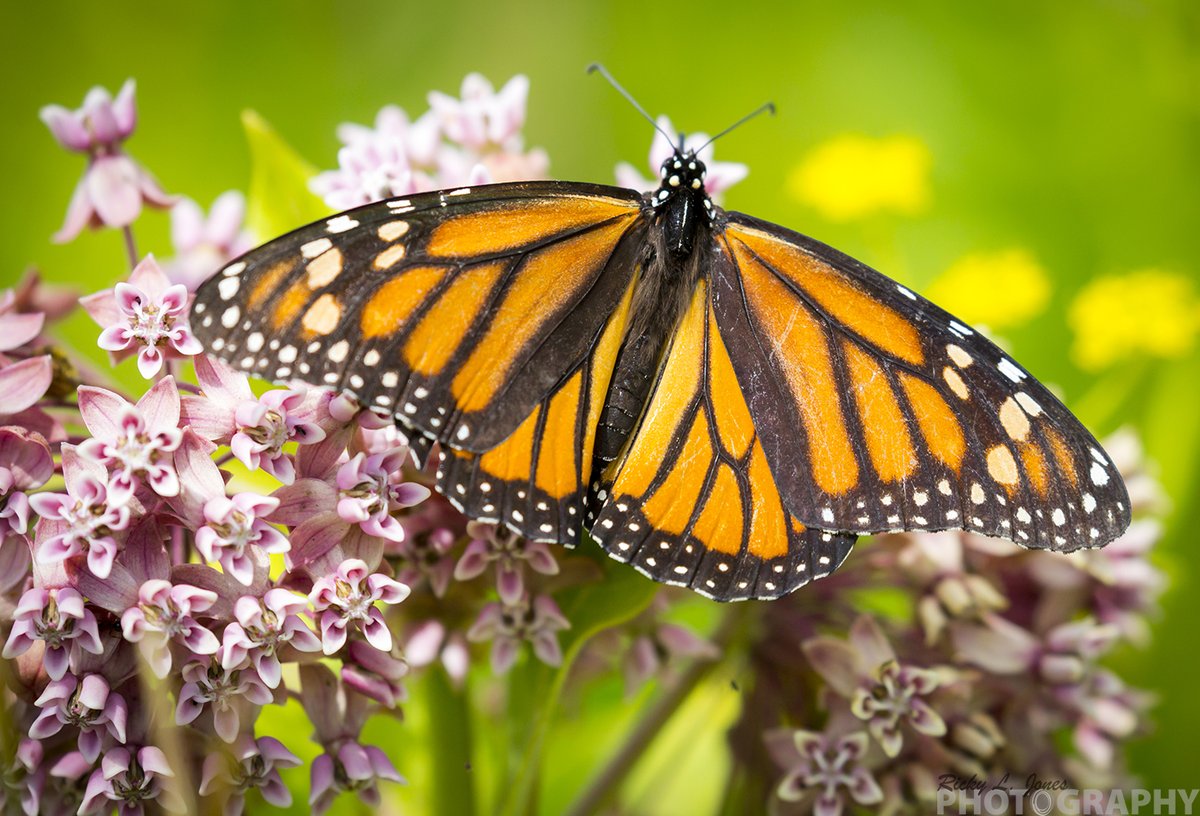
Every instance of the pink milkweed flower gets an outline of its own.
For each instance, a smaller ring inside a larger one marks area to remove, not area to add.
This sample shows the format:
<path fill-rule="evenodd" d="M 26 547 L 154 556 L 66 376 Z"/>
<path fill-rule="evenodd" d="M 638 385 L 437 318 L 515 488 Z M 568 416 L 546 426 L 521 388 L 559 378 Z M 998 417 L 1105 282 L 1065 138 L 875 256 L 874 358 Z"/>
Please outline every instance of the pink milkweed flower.
<path fill-rule="evenodd" d="M 388 198 L 432 190 L 442 186 L 441 180 L 431 173 L 431 167 L 417 165 L 405 139 L 387 135 L 372 133 L 368 135 L 357 133 L 352 141 L 343 146 L 338 153 L 339 169 L 322 172 L 310 181 L 310 188 L 332 208 L 338 210 L 356 207 Z M 436 125 L 430 117 L 427 122 Z"/>
<path fill-rule="evenodd" d="M 103 652 L 97 621 L 92 611 L 85 604 L 83 596 L 75 589 L 70 587 L 47 588 L 35 587 L 23 593 L 14 610 L 12 628 L 2 653 L 3 659 L 12 659 L 24 653 L 39 639 L 45 644 L 43 664 L 51 681 L 63 678 L 73 657 L 77 660 L 79 649 L 97 655 Z"/>
<path fill-rule="evenodd" d="M 631 695 L 644 683 L 659 673 L 673 661 L 686 657 L 712 660 L 720 657 L 720 650 L 712 643 L 700 637 L 686 627 L 670 623 L 659 623 L 650 631 L 637 636 L 629 647 L 623 662 L 623 669 L 626 693 Z"/>
<path fill-rule="evenodd" d="M 176 724 L 187 725 L 196 720 L 207 706 L 211 709 L 215 733 L 226 742 L 233 742 L 239 733 L 243 709 L 250 705 L 265 705 L 273 700 L 273 695 L 250 665 L 246 663 L 227 669 L 216 657 L 208 659 L 193 658 L 183 666 L 181 672 L 184 682 L 179 692 L 176 710 Z"/>
<path fill-rule="evenodd" d="M 543 149 L 524 151 L 521 130 L 525 123 L 529 81 L 524 75 L 513 76 L 497 93 L 489 81 L 480 74 L 472 73 L 463 79 L 460 100 L 439 92 L 430 92 L 428 100 L 448 140 L 462 149 L 445 148 L 439 158 L 443 176 L 463 177 L 473 163 L 486 170 L 486 182 L 499 182 L 545 178 L 550 162 Z M 485 183 L 463 180 L 469 184 Z"/>
<path fill-rule="evenodd" d="M 42 517 L 37 529 L 35 551 L 38 559 L 48 565 L 86 554 L 88 568 L 98 579 L 108 578 L 119 547 L 115 534 L 128 528 L 131 516 L 131 494 L 112 490 L 103 478 L 105 474 L 102 466 L 84 456 L 74 446 L 62 445 L 66 493 L 37 493 L 29 498 L 30 507 Z"/>
<path fill-rule="evenodd" d="M 152 255 L 147 255 L 133 271 L 128 282 L 118 282 L 113 290 L 105 290 L 80 299 L 86 311 L 103 329 L 98 340 L 99 347 L 110 352 L 114 364 L 136 352 L 138 369 L 144 378 L 151 379 L 159 373 L 166 359 L 188 357 L 198 354 L 204 349 L 191 331 L 188 320 L 190 296 L 188 289 L 182 284 L 173 284 L 162 271 Z"/>
<path fill-rule="evenodd" d="M 115 806 L 121 816 L 142 816 L 148 803 L 154 803 L 168 812 L 186 812 L 183 803 L 172 786 L 163 781 L 175 776 L 164 753 L 156 747 L 147 746 L 139 748 L 118 748 L 105 752 L 99 767 L 89 777 L 83 800 L 78 811 L 79 815 L 110 813 Z"/>
<path fill-rule="evenodd" d="M 203 509 L 206 524 L 195 533 L 195 545 L 198 552 L 209 562 L 219 562 L 225 571 L 242 584 L 248 586 L 253 582 L 256 561 L 252 547 L 268 555 L 288 552 L 291 544 L 284 535 L 260 518 L 278 508 L 279 500 L 252 493 L 240 493 L 233 497 L 217 496 L 207 501 Z"/>
<path fill-rule="evenodd" d="M 34 739 L 21 739 L 12 755 L 3 757 L 7 764 L 0 764 L 0 805 L 6 806 L 5 813 L 22 813 L 26 816 L 36 816 L 42 812 L 41 807 L 43 803 L 42 796 L 46 775 L 46 770 L 43 764 L 44 750 L 42 743 Z"/>
<path fill-rule="evenodd" d="M 166 677 L 172 662 L 170 648 L 171 642 L 178 642 L 192 654 L 205 656 L 216 654 L 221 645 L 214 634 L 195 620 L 192 614 L 207 611 L 219 598 L 215 592 L 186 585 L 172 585 L 168 580 L 151 579 L 144 582 L 138 592 L 138 604 L 125 611 L 121 617 L 121 625 L 125 639 L 138 644 L 151 668 L 160 679 Z"/>
<path fill-rule="evenodd" d="M 46 440 L 38 433 L 16 426 L 0 427 L 0 541 L 10 535 L 24 536 L 28 529 L 30 504 L 25 491 L 40 487 L 54 474 L 54 463 Z"/>
<path fill-rule="evenodd" d="M 563 656 L 557 635 L 558 631 L 570 628 L 570 624 L 549 595 L 539 595 L 531 602 L 527 596 L 514 605 L 492 602 L 484 607 L 467 634 L 468 640 L 475 642 L 492 640 L 491 663 L 494 674 L 505 674 L 514 665 L 522 643 L 528 640 L 532 645 L 534 653 L 542 662 L 552 666 L 560 666 Z"/>
<path fill-rule="evenodd" d="M 205 759 L 198 793 L 203 796 L 218 793 L 228 796 L 223 809 L 224 816 L 241 816 L 245 807 L 245 793 L 257 788 L 265 801 L 277 807 L 289 807 L 292 802 L 291 793 L 280 777 L 279 769 L 299 766 L 303 762 L 288 750 L 280 741 L 272 737 L 255 738 L 243 734 L 234 741 L 229 755 L 210 753 Z"/>
<path fill-rule="evenodd" d="M 229 623 L 224 630 L 221 658 L 222 666 L 231 669 L 249 660 L 267 687 L 275 689 L 283 676 L 279 653 L 288 646 L 304 653 L 321 651 L 321 642 L 299 615 L 308 610 L 308 600 L 282 588 L 271 588 L 260 598 L 245 596 L 238 599 L 234 607 L 235 621 Z"/>
<path fill-rule="evenodd" d="M 339 794 L 348 791 L 353 792 L 366 804 L 376 808 L 380 802 L 380 796 L 377 786 L 377 780 L 385 780 L 403 784 L 405 781 L 382 750 L 374 746 L 362 745 L 353 740 L 345 740 L 334 746 L 329 746 L 326 752 L 313 761 L 311 769 L 311 788 L 309 802 L 314 814 L 324 814 Z"/>
<path fill-rule="evenodd" d="M 649 154 L 650 178 L 643 177 L 632 165 L 622 162 L 616 166 L 616 182 L 621 186 L 648 192 L 654 191 L 660 184 L 659 177 L 663 163 L 673 156 L 674 150 L 670 142 L 663 133 L 671 134 L 674 140 L 678 141 L 677 132 L 668 117 L 660 116 L 657 120 L 658 130 L 653 138 Z M 696 149 L 696 156 L 706 167 L 705 190 L 711 197 L 718 198 L 726 190 L 742 180 L 748 175 L 748 167 L 742 163 L 718 162 L 713 159 L 713 145 L 704 146 L 710 137 L 704 132 L 685 135 L 681 147 L 685 153 Z"/>
<path fill-rule="evenodd" d="M 470 656 L 468 644 L 461 632 L 450 632 L 440 620 L 430 619 L 417 624 L 412 628 L 404 645 L 404 654 L 407 661 L 411 666 L 422 667 L 430 665 L 436 660 L 440 661 L 454 685 L 460 688 L 469 668 Z"/>
<path fill-rule="evenodd" d="M 235 457 L 249 468 L 263 470 L 287 485 L 295 479 L 294 463 L 281 449 L 288 442 L 294 440 L 302 444 L 312 444 L 325 438 L 325 432 L 315 423 L 302 418 L 299 412 L 305 402 L 305 393 L 293 390 L 273 390 L 265 393 L 256 400 L 246 400 L 237 406 L 234 419 L 238 430 L 232 436 L 230 447 Z"/>
<path fill-rule="evenodd" d="M 360 628 L 369 643 L 381 651 L 390 651 L 392 647 L 392 635 L 376 602 L 392 605 L 402 602 L 410 593 L 409 587 L 379 573 L 371 573 L 366 563 L 359 559 L 346 559 L 337 569 L 335 574 L 322 577 L 315 582 L 310 597 L 315 613 L 320 613 L 320 626 L 324 653 L 328 655 L 338 651 L 346 644 L 348 627 Z"/>
<path fill-rule="evenodd" d="M 508 146 L 518 137 L 526 119 L 526 105 L 529 89 L 529 79 L 523 75 L 515 75 L 497 92 L 491 82 L 479 73 L 470 73 L 462 81 L 460 100 L 435 90 L 427 96 L 432 110 L 437 116 L 443 132 L 452 141 L 479 152 L 490 146 Z"/>
<path fill-rule="evenodd" d="M 217 197 L 206 217 L 199 205 L 190 198 L 183 197 L 170 209 L 171 237 L 176 255 L 165 264 L 165 272 L 172 282 L 184 285 L 190 292 L 225 263 L 253 248 L 255 243 L 249 232 L 243 228 L 245 213 L 245 198 L 239 191 L 228 191 Z"/>
<path fill-rule="evenodd" d="M 43 709 L 30 727 L 29 734 L 36 739 L 45 739 L 58 733 L 65 724 L 78 730 L 78 748 L 83 757 L 90 763 L 94 763 L 100 755 L 106 735 L 117 743 L 124 744 L 126 737 L 127 706 L 122 695 L 112 692 L 108 682 L 100 674 L 88 674 L 81 678 L 69 675 L 49 683 L 35 703 Z"/>
<path fill-rule="evenodd" d="M 336 478 L 339 495 L 336 511 L 343 521 L 358 525 L 367 535 L 380 537 L 395 542 L 403 541 L 404 528 L 393 512 L 419 504 L 431 495 L 431 491 L 422 484 L 403 481 L 401 469 L 409 458 L 408 449 L 400 447 L 382 453 L 370 454 L 359 452 L 339 468 Z"/>
<path fill-rule="evenodd" d="M 869 747 L 869 736 L 862 730 L 839 737 L 809 731 L 781 729 L 767 734 L 768 748 L 773 758 L 787 772 L 775 791 L 779 798 L 786 802 L 796 802 L 808 796 L 814 796 L 813 813 L 817 816 L 841 816 L 847 796 L 860 805 L 872 805 L 883 801 L 883 791 L 863 762 Z"/>
<path fill-rule="evenodd" d="M 466 519 L 439 494 L 432 494 L 429 499 L 411 512 L 401 516 L 399 520 L 404 529 L 403 540 L 387 546 L 386 555 L 395 562 L 396 579 L 413 587 L 426 580 L 436 597 L 443 597 L 453 576 L 458 559 L 453 552 L 454 546 L 465 532 Z"/>
<path fill-rule="evenodd" d="M 63 227 L 54 237 L 55 242 L 64 243 L 76 237 L 84 227 L 124 227 L 134 222 L 140 214 L 144 203 L 163 208 L 170 206 L 174 201 L 142 167 L 121 150 L 121 144 L 132 135 L 136 125 L 135 83 L 128 79 L 114 100 L 105 88 L 95 87 L 86 95 L 82 108 L 74 111 L 55 105 L 44 106 L 39 115 L 58 142 L 67 149 L 89 155 L 88 166 L 71 199 Z"/>
<path fill-rule="evenodd" d="M 467 532 L 472 538 L 455 568 L 454 577 L 461 581 L 469 580 L 483 573 L 489 564 L 496 563 L 497 590 L 503 603 L 509 607 L 519 603 L 524 593 L 523 568 L 526 564 L 536 572 L 546 575 L 556 575 L 559 571 L 559 567 L 546 543 L 527 540 L 517 535 L 507 528 L 493 524 L 472 521 L 467 525 Z"/>
<path fill-rule="evenodd" d="M 925 699 L 946 681 L 945 673 L 898 662 L 895 652 L 882 631 L 871 617 L 863 614 L 851 625 L 848 641 L 822 636 L 807 640 L 801 645 L 812 666 L 827 682 L 833 691 L 850 700 L 850 711 L 859 719 L 867 722 L 868 730 L 890 758 L 900 753 L 903 742 L 900 726 L 905 723 L 920 733 L 937 737 L 944 735 L 947 729 L 944 721 Z"/>
<path fill-rule="evenodd" d="M 322 442 L 327 435 L 320 422 L 329 404 L 326 392 L 315 392 L 311 395 L 296 390 L 271 390 L 256 398 L 250 388 L 247 377 L 215 359 L 202 355 L 195 358 L 195 370 L 203 395 L 185 395 L 182 399 L 182 419 L 201 437 L 220 444 L 229 444 L 232 452 L 243 464 L 252 469 L 260 468 L 287 485 L 295 479 L 295 464 L 283 450 L 284 445 L 293 441 L 303 446 Z"/>
<path fill-rule="evenodd" d="M 110 469 L 109 489 L 114 498 L 130 498 L 140 483 L 145 483 L 159 496 L 174 497 L 181 491 L 173 455 L 183 441 L 183 433 L 180 429 L 180 397 L 173 377 L 167 377 L 155 383 L 134 406 L 117 394 L 102 388 L 82 385 L 78 390 L 79 409 L 83 420 L 93 437 L 79 445 L 80 454 L 104 465 Z"/>
<path fill-rule="evenodd" d="M 388 652 L 380 651 L 367 642 L 353 639 L 348 646 L 342 667 L 341 678 L 344 686 L 389 708 L 393 708 L 406 699 L 406 691 L 401 681 L 408 671 L 407 663 Z"/>

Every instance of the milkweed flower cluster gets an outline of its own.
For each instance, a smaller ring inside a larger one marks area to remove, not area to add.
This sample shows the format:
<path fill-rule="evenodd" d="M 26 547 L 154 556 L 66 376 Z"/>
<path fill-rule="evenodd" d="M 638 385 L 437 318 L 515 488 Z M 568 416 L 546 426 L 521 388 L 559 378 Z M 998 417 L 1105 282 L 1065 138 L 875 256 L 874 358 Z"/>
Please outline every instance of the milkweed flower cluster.
<path fill-rule="evenodd" d="M 115 97 L 93 89 L 80 111 L 48 107 L 42 116 L 60 143 L 90 159 L 58 240 L 74 238 L 85 226 L 122 228 L 131 254 L 127 275 L 113 269 L 113 285 L 77 301 L 98 325 L 97 343 L 114 367 L 132 356 L 145 388 L 130 394 L 56 344 L 52 324 L 76 306 L 75 294 L 48 289 L 33 275 L 0 297 L 0 628 L 5 686 L 0 692 L 0 813 L 225 812 L 291 804 L 305 771 L 289 730 L 271 730 L 289 700 L 299 703 L 318 749 L 306 772 L 308 809 L 323 814 L 345 793 L 374 806 L 402 776 L 367 724 L 400 713 L 413 675 L 444 675 L 461 702 L 477 677 L 488 681 L 487 714 L 503 715 L 502 691 L 544 670 L 583 681 L 600 671 L 623 676 L 627 695 L 683 682 L 730 653 L 673 616 L 687 593 L 651 587 L 639 612 L 582 632 L 572 603 L 602 580 L 597 562 L 466 518 L 430 489 L 430 462 L 417 464 L 397 426 L 342 396 L 296 382 L 264 387 L 203 353 L 189 327 L 191 292 L 205 276 L 249 246 L 241 194 L 219 196 L 208 216 L 188 198 L 172 209 L 173 257 L 163 263 L 135 253 L 131 230 L 143 206 L 174 203 L 122 149 L 137 122 L 132 82 Z M 894 813 L 927 811 L 939 768 L 967 775 L 1014 767 L 1095 783 L 1122 780 L 1121 746 L 1140 729 L 1148 699 L 1103 665 L 1104 654 L 1122 642 L 1144 643 L 1162 578 L 1146 557 L 1159 533 L 1157 487 L 1143 468 L 1136 438 L 1126 434 L 1107 444 L 1128 483 L 1138 517 L 1127 535 L 1104 550 L 1061 557 L 965 535 L 894 535 L 879 539 L 835 575 L 784 600 L 754 606 L 735 653 L 748 655 L 742 718 L 731 732 L 736 769 L 770 796 L 775 811 L 832 815 L 857 805 Z M 372 127 L 343 125 L 338 168 L 311 180 L 332 208 L 343 208 L 420 190 L 543 176 L 545 152 L 523 148 L 527 79 L 516 76 L 500 89 L 471 74 L 456 97 L 433 92 L 428 111 L 413 121 L 398 107 L 383 108 Z M 910 614 L 863 615 L 852 604 L 855 590 L 880 583 L 896 587 L 911 603 Z M 745 165 L 716 162 L 700 134 L 686 139 L 708 165 L 709 194 L 718 194 L 745 176 Z M 656 185 L 624 165 L 618 181 L 638 189 Z M 649 170 L 656 175 L 670 145 L 656 136 Z"/>
<path fill-rule="evenodd" d="M 472 73 L 464 79 L 459 98 L 435 91 L 428 95 L 429 110 L 413 120 L 397 105 L 381 109 L 373 127 L 346 123 L 337 131 L 343 145 L 338 155 L 338 169 L 322 173 L 312 181 L 312 189 L 337 211 L 391 197 L 446 188 L 496 182 L 545 178 L 550 163 L 543 149 L 525 150 L 521 133 L 525 120 L 529 80 L 523 75 L 512 77 L 498 92 L 485 77 Z"/>
<path fill-rule="evenodd" d="M 445 664 L 461 680 L 469 661 L 465 637 L 473 615 L 490 620 L 493 594 L 481 575 L 498 557 L 501 595 L 510 606 L 534 605 L 537 621 L 493 634 L 510 667 L 527 639 L 537 655 L 552 662 L 560 654 L 555 633 L 569 625 L 549 598 L 523 576 L 524 564 L 541 575 L 558 572 L 546 545 L 510 544 L 475 554 L 486 535 L 468 533 L 465 519 L 432 493 L 394 427 L 342 397 L 302 385 L 255 391 L 245 376 L 206 356 L 189 328 L 191 290 L 220 264 L 248 247 L 240 193 L 218 197 L 208 217 L 188 198 L 171 211 L 175 257 L 162 268 L 152 256 L 132 257 L 127 277 L 78 301 L 99 326 L 97 341 L 115 366 L 132 356 L 148 386 L 141 395 L 128 395 L 54 346 L 46 324 L 70 311 L 58 294 L 31 281 L 0 294 L 0 637 L 10 682 L 3 699 L 8 726 L 0 739 L 0 813 L 196 811 L 198 795 L 240 814 L 254 789 L 270 804 L 289 805 L 293 795 L 279 773 L 301 764 L 292 747 L 258 729 L 261 712 L 295 697 L 304 704 L 323 752 L 311 766 L 310 807 L 323 813 L 344 790 L 377 803 L 380 782 L 403 782 L 388 756 L 361 735 L 368 718 L 402 703 L 408 665 L 392 613 L 415 591 L 435 600 L 456 584 L 476 601 L 446 635 Z M 345 157 L 398 148 L 415 174 L 388 183 L 444 187 L 471 178 L 543 174 L 546 154 L 520 147 L 528 81 L 518 76 L 498 92 L 475 74 L 465 81 L 461 100 L 435 93 L 429 113 L 411 126 L 397 108 L 384 109 L 375 130 L 345 126 Z M 57 240 L 73 239 L 84 226 L 124 228 L 129 238 L 142 206 L 174 203 L 120 147 L 137 126 L 133 82 L 115 97 L 95 88 L 77 112 L 50 105 L 42 117 L 65 148 L 88 154 L 88 167 Z M 194 363 L 195 381 L 181 378 L 183 362 Z M 179 740 L 179 728 L 198 737 Z"/>

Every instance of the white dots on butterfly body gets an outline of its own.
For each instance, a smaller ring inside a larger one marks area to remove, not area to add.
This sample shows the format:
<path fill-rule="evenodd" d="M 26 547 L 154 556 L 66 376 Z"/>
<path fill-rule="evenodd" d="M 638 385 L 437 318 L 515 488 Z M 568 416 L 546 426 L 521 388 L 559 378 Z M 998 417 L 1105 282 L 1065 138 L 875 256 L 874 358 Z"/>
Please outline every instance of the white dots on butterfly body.
<path fill-rule="evenodd" d="M 227 277 L 221 279 L 218 283 L 218 293 L 223 300 L 229 300 L 236 295 L 240 287 L 240 279 L 237 277 Z"/>
<path fill-rule="evenodd" d="M 222 314 L 221 323 L 225 328 L 230 329 L 237 325 L 240 315 L 240 311 L 238 306 L 232 305 Z"/>
<path fill-rule="evenodd" d="M 900 284 L 895 284 L 898 291 L 903 295 L 911 300 L 916 301 L 917 297 L 912 291 Z"/>
<path fill-rule="evenodd" d="M 239 275 L 246 267 L 246 263 L 241 261 L 231 264 L 223 270 L 221 274 L 225 277 L 233 277 Z"/>

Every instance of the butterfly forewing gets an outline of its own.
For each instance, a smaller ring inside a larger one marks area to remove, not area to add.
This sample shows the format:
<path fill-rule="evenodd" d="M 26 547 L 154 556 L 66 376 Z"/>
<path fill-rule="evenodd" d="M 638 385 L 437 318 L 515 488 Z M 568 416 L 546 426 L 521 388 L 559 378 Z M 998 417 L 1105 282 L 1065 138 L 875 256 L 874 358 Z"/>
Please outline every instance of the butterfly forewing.
<path fill-rule="evenodd" d="M 712 273 L 717 319 L 787 508 L 807 523 L 861 533 L 895 530 L 962 528 L 1044 548 L 1067 550 L 1108 543 L 1129 525 L 1128 496 L 1113 463 L 1089 433 L 1050 392 L 992 343 L 944 311 L 864 265 L 812 239 L 736 213 L 722 234 Z"/>
<path fill-rule="evenodd" d="M 645 239 L 638 196 L 619 189 L 545 182 L 488 186 L 380 202 L 326 219 L 279 238 L 228 265 L 198 291 L 194 322 L 202 343 L 237 367 L 272 380 L 298 379 L 347 390 L 367 406 L 393 413 L 397 420 L 452 447 L 483 452 L 507 438 L 568 372 L 581 365 L 633 276 L 633 255 Z"/>

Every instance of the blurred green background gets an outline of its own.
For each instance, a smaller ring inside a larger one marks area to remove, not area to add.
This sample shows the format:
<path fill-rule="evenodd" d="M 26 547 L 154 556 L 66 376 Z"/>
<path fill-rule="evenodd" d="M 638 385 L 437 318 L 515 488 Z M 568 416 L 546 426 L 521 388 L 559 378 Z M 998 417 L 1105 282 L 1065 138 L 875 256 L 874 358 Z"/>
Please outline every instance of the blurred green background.
<path fill-rule="evenodd" d="M 128 76 L 138 80 L 139 130 L 126 147 L 169 189 L 208 205 L 222 190 L 247 187 L 249 164 L 239 113 L 255 108 L 303 155 L 321 169 L 335 166 L 337 122 L 369 122 L 385 102 L 420 114 L 428 90 L 455 92 L 467 71 L 480 71 L 499 84 L 520 71 L 532 80 L 526 143 L 547 149 L 556 178 L 610 182 L 617 160 L 644 165 L 651 130 L 603 81 L 583 74 L 588 61 L 604 61 L 652 113 L 669 113 L 678 128 L 716 131 L 768 98 L 778 103 L 778 117 L 757 121 L 718 144 L 717 158 L 750 164 L 750 177 L 730 192 L 726 205 L 815 235 L 923 291 L 967 254 L 1017 250 L 1036 261 L 1049 301 L 1001 331 L 1019 361 L 1056 387 L 1099 436 L 1126 424 L 1138 428 L 1172 503 L 1168 532 L 1158 554 L 1172 581 L 1150 648 L 1117 658 L 1130 682 L 1158 694 L 1154 731 L 1132 748 L 1134 768 L 1151 788 L 1199 785 L 1193 749 L 1200 727 L 1195 628 L 1200 615 L 1195 538 L 1200 361 L 1190 346 L 1200 315 L 1194 291 L 1200 264 L 1200 5 L 1189 2 L 872 2 L 751 4 L 697 0 L 686 4 L 610 3 L 249 3 L 213 0 L 200 4 L 2 4 L 5 125 L 0 171 L 7 192 L 0 201 L 0 284 L 8 286 L 33 263 L 52 281 L 72 282 L 87 292 L 112 284 L 125 264 L 118 233 L 88 233 L 64 247 L 50 244 L 84 160 L 60 150 L 36 116 L 49 101 L 75 108 L 94 83 L 116 90 Z M 799 187 L 796 168 L 827 140 L 850 135 L 905 138 L 928 157 L 924 202 L 837 221 Z M 1090 279 L 1158 269 L 1185 287 L 1160 304 L 1150 300 L 1100 323 L 1142 320 L 1148 337 L 1165 325 L 1183 338 L 1162 355 L 1138 350 L 1139 322 L 1129 358 L 1082 368 L 1073 361 L 1069 308 Z M 155 211 L 137 225 L 142 249 L 170 255 L 166 215 Z M 82 316 L 66 328 L 94 352 L 95 327 Z M 983 300 L 1012 298 L 999 279 L 976 293 Z"/>

